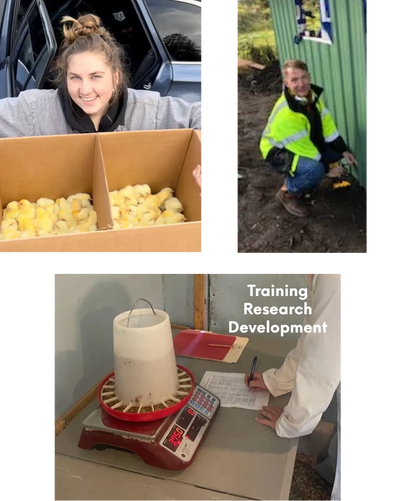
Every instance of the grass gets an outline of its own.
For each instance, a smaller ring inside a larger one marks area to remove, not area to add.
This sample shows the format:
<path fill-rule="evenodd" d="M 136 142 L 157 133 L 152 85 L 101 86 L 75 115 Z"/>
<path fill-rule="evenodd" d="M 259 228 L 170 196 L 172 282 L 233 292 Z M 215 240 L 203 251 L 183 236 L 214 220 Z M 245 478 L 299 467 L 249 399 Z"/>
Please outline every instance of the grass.
<path fill-rule="evenodd" d="M 267 65 L 271 63 L 277 56 L 275 36 L 273 31 L 270 10 L 265 1 L 257 0 L 248 0 L 238 3 L 238 57 L 245 59 L 249 59 L 255 62 Z"/>

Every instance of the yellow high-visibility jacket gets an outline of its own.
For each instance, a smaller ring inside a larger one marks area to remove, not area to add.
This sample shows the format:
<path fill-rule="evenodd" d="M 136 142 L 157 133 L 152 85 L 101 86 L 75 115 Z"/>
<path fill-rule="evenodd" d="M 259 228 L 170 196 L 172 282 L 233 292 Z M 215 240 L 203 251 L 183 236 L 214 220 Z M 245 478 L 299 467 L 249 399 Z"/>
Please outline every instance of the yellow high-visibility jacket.
<path fill-rule="evenodd" d="M 311 139 L 311 125 L 306 113 L 299 112 L 292 110 L 293 106 L 288 101 L 287 96 L 284 91 L 276 103 L 273 109 L 263 133 L 260 142 L 260 149 L 264 160 L 272 148 L 286 149 L 294 154 L 290 172 L 292 176 L 296 169 L 298 161 L 300 156 L 320 161 L 322 154 Z M 322 126 L 322 133 L 325 143 L 329 143 L 334 141 L 340 136 L 329 110 L 325 106 L 317 93 L 313 89 L 314 105 L 319 113 Z M 318 89 L 322 92 L 321 88 L 314 86 L 310 88 Z"/>

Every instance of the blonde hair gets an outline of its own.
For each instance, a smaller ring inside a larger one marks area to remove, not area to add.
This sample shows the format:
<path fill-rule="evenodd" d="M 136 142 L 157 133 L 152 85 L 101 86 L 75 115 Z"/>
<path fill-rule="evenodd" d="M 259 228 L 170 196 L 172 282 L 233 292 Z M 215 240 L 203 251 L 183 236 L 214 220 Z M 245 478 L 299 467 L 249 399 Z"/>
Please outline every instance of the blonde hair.
<path fill-rule="evenodd" d="M 92 52 L 104 55 L 106 64 L 110 67 L 113 75 L 117 73 L 119 77 L 117 82 L 114 82 L 115 88 L 112 100 L 113 102 L 122 94 L 123 88 L 129 86 L 129 78 L 124 61 L 124 52 L 122 47 L 118 44 L 114 38 L 103 26 L 101 20 L 98 16 L 91 14 L 87 14 L 75 19 L 69 16 L 64 16 L 61 21 L 64 39 L 60 47 L 60 52 L 56 63 L 57 65 L 55 81 L 58 85 L 66 82 L 69 58 L 74 55 L 86 52 Z"/>
<path fill-rule="evenodd" d="M 300 60 L 287 60 L 284 64 L 282 68 L 282 74 L 283 78 L 287 78 L 287 73 L 286 73 L 288 69 L 298 69 L 306 71 L 309 73 L 309 71 L 306 63 Z"/>

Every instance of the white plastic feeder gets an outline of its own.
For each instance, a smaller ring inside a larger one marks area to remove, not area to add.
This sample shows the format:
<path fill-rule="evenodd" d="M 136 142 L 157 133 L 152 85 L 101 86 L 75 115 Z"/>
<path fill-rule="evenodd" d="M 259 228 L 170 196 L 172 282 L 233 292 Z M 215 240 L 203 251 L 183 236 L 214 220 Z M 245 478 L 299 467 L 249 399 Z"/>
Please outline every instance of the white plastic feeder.
<path fill-rule="evenodd" d="M 139 309 L 123 312 L 114 319 L 113 326 L 114 350 L 115 394 L 124 404 L 142 404 L 142 406 L 156 405 L 161 403 L 176 393 L 179 385 L 170 321 L 168 314 L 152 307 L 151 309 Z"/>

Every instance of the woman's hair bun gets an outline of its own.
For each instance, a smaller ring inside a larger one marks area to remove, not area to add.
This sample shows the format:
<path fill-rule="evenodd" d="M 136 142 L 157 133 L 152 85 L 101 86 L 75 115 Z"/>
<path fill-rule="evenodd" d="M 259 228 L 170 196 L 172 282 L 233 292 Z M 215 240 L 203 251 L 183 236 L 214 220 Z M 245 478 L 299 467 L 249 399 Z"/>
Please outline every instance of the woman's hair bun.
<path fill-rule="evenodd" d="M 107 30 L 103 27 L 100 19 L 98 16 L 91 14 L 88 14 L 81 16 L 77 19 L 69 16 L 64 16 L 61 21 L 63 25 L 63 31 L 65 39 L 66 45 L 72 44 L 76 39 L 80 37 L 84 37 L 93 34 L 103 36 L 108 34 Z M 67 24 L 71 24 L 68 27 Z"/>

